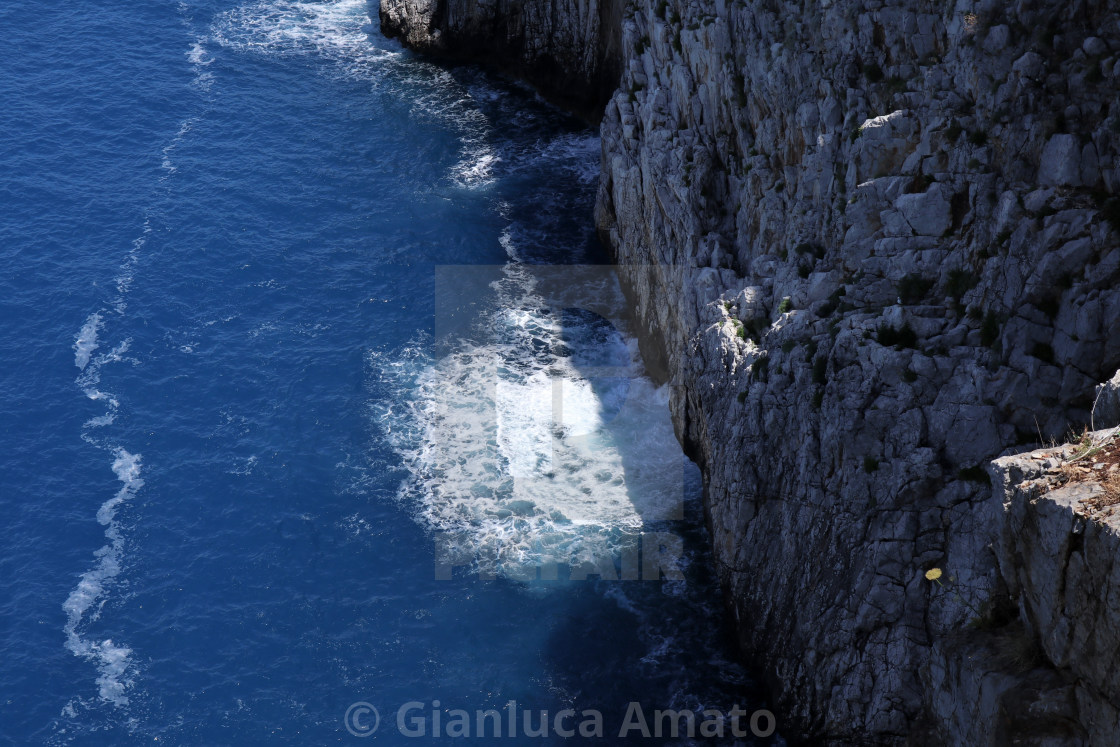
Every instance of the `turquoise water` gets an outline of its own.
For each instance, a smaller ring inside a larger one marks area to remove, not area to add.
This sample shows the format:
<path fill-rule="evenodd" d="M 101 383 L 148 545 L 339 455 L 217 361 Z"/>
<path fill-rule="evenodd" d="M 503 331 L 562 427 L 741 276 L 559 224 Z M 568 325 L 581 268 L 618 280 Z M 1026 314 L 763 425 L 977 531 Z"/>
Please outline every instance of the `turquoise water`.
<path fill-rule="evenodd" d="M 416 700 L 429 736 L 453 709 L 598 710 L 606 744 L 651 741 L 617 734 L 629 702 L 653 709 L 758 709 L 763 694 L 735 660 L 704 544 L 698 477 L 673 441 L 665 394 L 645 379 L 590 220 L 600 147 L 595 134 L 516 87 L 472 70 L 432 66 L 380 37 L 366 0 L 34 3 L 18 0 L 0 10 L 5 32 L 0 139 L 0 375 L 5 533 L 0 562 L 0 737 L 4 744 L 318 744 L 355 741 L 372 722 L 359 701 L 377 707 L 383 721 L 367 743 L 416 743 L 394 724 L 399 706 Z M 611 558 L 624 576 L 644 537 L 681 538 L 684 548 L 667 579 L 613 582 L 581 565 Z M 556 732 L 515 743 L 562 742 Z M 599 269 L 552 273 L 558 263 Z"/>

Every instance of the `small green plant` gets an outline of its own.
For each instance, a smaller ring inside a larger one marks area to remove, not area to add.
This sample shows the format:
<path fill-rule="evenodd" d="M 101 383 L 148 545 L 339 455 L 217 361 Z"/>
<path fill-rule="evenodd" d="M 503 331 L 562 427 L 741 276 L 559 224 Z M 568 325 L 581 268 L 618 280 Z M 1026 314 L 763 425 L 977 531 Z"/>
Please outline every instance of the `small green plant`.
<path fill-rule="evenodd" d="M 918 374 L 910 369 L 904 369 L 902 376 L 903 380 L 908 383 L 914 383 L 918 378 Z"/>
<path fill-rule="evenodd" d="M 1092 435 L 1087 428 L 1078 436 L 1071 427 L 1067 441 L 1076 444 L 1073 453 L 1067 461 L 1076 461 L 1082 459 L 1094 451 L 1095 443 Z"/>
<path fill-rule="evenodd" d="M 863 462 L 863 468 L 866 473 L 870 474 L 878 470 L 881 462 L 876 458 L 871 456 L 865 456 Z"/>
<path fill-rule="evenodd" d="M 737 395 L 737 399 L 740 404 L 745 402 L 746 398 L 747 400 L 748 392 L 746 391 L 742 391 Z"/>

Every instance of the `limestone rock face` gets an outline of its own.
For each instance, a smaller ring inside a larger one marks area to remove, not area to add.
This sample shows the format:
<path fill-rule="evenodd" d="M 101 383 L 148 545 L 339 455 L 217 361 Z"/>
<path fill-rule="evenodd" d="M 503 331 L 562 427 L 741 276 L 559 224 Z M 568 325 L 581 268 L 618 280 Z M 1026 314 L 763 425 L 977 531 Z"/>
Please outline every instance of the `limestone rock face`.
<path fill-rule="evenodd" d="M 1103 215 L 1119 186 L 1118 14 L 1105 3 L 1019 2 L 720 2 L 636 2 L 623 30 L 631 55 L 602 125 L 604 160 L 597 217 L 603 236 L 616 251 L 649 347 L 664 349 L 679 435 L 704 468 L 715 553 L 736 614 L 743 648 L 770 680 L 791 736 L 840 743 L 1003 744 L 998 704 L 980 702 L 996 677 L 1016 709 L 1048 715 L 1021 733 L 1059 734 L 1075 691 L 1056 689 L 1063 668 L 1042 668 L 1030 682 L 996 656 L 982 672 L 944 658 L 987 646 L 976 621 L 1017 592 L 994 550 L 1010 517 L 991 493 L 984 465 L 996 455 L 1088 425 L 1095 385 L 1120 367 L 1120 233 Z M 725 320 L 736 315 L 749 288 L 753 315 L 767 312 L 731 355 L 720 354 Z M 933 566 L 953 575 L 953 594 L 945 594 L 922 575 Z M 699 292 L 697 278 L 714 268 L 724 286 Z"/>
<path fill-rule="evenodd" d="M 379 13 L 382 31 L 389 37 L 398 37 L 409 47 L 444 58 L 486 63 L 536 85 L 544 94 L 590 119 L 597 119 L 606 100 L 617 86 L 623 53 L 619 46 L 624 0 L 381 0 Z"/>
<path fill-rule="evenodd" d="M 995 661 L 986 666 L 977 666 L 982 657 L 974 657 L 965 668 L 978 672 L 1010 670 L 1019 676 L 1008 680 L 1010 699 L 993 680 L 988 683 L 986 696 L 1003 710 L 981 716 L 971 728 L 986 722 L 996 738 L 994 743 L 1039 743 L 1048 736 L 1053 744 L 1114 744 L 1120 734 L 1120 672 L 1117 668 L 1117 653 L 1120 649 L 1120 606 L 1116 597 L 1120 584 L 1120 507 L 1110 504 L 1114 498 L 1100 502 L 1105 490 L 1098 478 L 1055 486 L 1055 462 L 1068 463 L 1085 449 L 1068 445 L 995 460 L 992 467 L 996 500 L 1002 501 L 1005 510 L 998 540 L 994 545 L 1001 575 L 1007 585 L 1007 599 L 1018 605 L 1019 621 L 1013 630 L 976 636 L 973 641 L 997 641 Z M 1025 702 L 1054 716 L 1042 726 L 1051 733 L 1039 733 L 1037 720 L 1023 717 L 1021 694 L 1014 691 L 1026 683 L 1034 685 L 1036 697 Z M 1035 731 L 1030 742 L 998 729 L 1018 720 Z M 1090 458 L 1082 469 L 1104 476 L 1108 472 Z M 1093 434 L 1101 442 L 1115 437 L 1111 430 Z M 969 693 L 959 692 L 959 701 L 969 700 Z"/>
<path fill-rule="evenodd" d="M 1050 553 L 1073 545 L 1076 523 L 1058 498 L 1043 506 L 1008 498 L 1020 472 L 989 471 L 989 460 L 1088 425 L 1097 386 L 1120 367 L 1120 16 L 1107 0 L 746 0 L 634 0 L 591 35 L 586 25 L 546 26 L 538 45 L 580 37 L 597 50 L 605 37 L 619 38 L 619 86 L 602 119 L 603 162 L 596 218 L 602 238 L 612 247 L 634 309 L 644 355 L 670 382 L 677 435 L 703 468 L 714 554 L 747 657 L 767 677 L 789 739 L 836 744 L 1096 744 L 1120 744 L 1111 675 L 1081 661 L 1109 643 L 1071 619 L 1082 609 L 1102 625 L 1112 607 L 1054 609 L 1078 553 Z M 382 23 L 420 49 L 452 49 L 452 37 L 526 38 L 522 14 L 500 2 L 382 0 Z M 552 6 L 553 18 L 572 17 L 570 0 L 524 0 L 523 9 Z M 1023 643 L 1041 652 L 1024 663 L 1004 650 Z M 950 594 L 923 575 L 934 566 L 952 580 Z M 1093 572 L 1111 601 L 1120 582 Z M 579 82 L 588 65 L 557 58 Z"/>

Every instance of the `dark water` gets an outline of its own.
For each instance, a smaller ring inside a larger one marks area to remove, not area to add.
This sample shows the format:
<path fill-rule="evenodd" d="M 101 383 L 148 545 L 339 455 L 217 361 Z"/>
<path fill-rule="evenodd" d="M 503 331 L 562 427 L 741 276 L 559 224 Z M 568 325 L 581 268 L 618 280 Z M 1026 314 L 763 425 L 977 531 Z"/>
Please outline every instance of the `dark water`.
<path fill-rule="evenodd" d="M 546 265 L 602 265 L 606 260 L 589 227 L 599 147 L 595 134 L 509 85 L 465 69 L 446 70 L 416 59 L 379 36 L 367 0 L 35 3 L 17 0 L 0 9 L 5 50 L 0 59 L 0 392 L 3 546 L 0 550 L 0 740 L 7 744 L 227 744 L 356 742 L 372 717 L 350 704 L 366 700 L 383 718 L 370 743 L 414 743 L 394 723 L 399 706 L 417 700 L 428 736 L 457 709 L 596 710 L 603 714 L 602 743 L 673 743 L 673 739 L 618 738 L 629 702 L 639 702 L 651 724 L 653 709 L 758 709 L 762 696 L 733 658 L 699 526 L 698 479 L 672 439 L 664 393 L 645 380 L 609 272 L 547 273 Z M 643 537 L 683 538 L 682 579 L 627 581 L 570 578 L 573 569 L 611 557 L 621 572 Z M 562 742 L 556 733 L 515 743 Z"/>

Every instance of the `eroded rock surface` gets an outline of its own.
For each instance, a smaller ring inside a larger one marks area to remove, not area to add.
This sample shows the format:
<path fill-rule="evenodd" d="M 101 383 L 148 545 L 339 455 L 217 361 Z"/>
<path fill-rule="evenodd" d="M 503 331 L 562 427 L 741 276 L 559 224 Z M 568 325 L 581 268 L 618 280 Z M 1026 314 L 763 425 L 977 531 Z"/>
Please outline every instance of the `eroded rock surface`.
<path fill-rule="evenodd" d="M 747 656 L 767 675 L 789 737 L 840 744 L 1002 744 L 1012 738 L 1120 744 L 1111 680 L 1076 669 L 1079 657 L 1106 655 L 1083 634 L 1063 630 L 1065 648 L 1045 644 L 1046 629 L 1030 612 L 1054 604 L 1040 589 L 1071 573 L 1073 553 L 1042 565 L 1054 532 L 1037 530 L 1044 508 L 1025 512 L 991 484 L 988 461 L 1089 424 L 1097 385 L 1120 368 L 1120 18 L 1105 0 L 928 1 L 924 0 L 633 0 L 612 28 L 594 2 L 579 6 L 575 18 L 602 20 L 593 34 L 584 23 L 531 31 L 505 4 L 382 0 L 382 24 L 419 49 L 451 49 L 455 39 L 534 37 L 554 55 L 577 83 L 588 66 L 570 61 L 573 48 L 602 49 L 602 38 L 620 38 L 620 80 L 602 121 L 603 163 L 596 222 L 618 259 L 635 310 L 645 355 L 670 381 L 677 434 L 703 469 L 715 554 Z M 1007 643 L 1035 642 L 1041 653 L 1027 665 L 1001 653 Z M 571 16 L 569 0 L 527 0 L 523 8 L 552 6 L 555 18 Z M 935 566 L 953 579 L 951 595 L 923 575 Z M 424 22 L 401 21 L 401 8 L 434 8 Z M 1119 578 L 1107 577 L 1107 600 L 1120 593 Z"/>
<path fill-rule="evenodd" d="M 624 52 L 620 49 L 622 17 L 625 0 L 381 0 L 379 14 L 382 29 L 387 36 L 400 38 L 405 45 L 438 57 L 486 63 L 533 84 L 549 97 L 586 118 L 597 120 L 604 104 L 616 87 Z"/>

